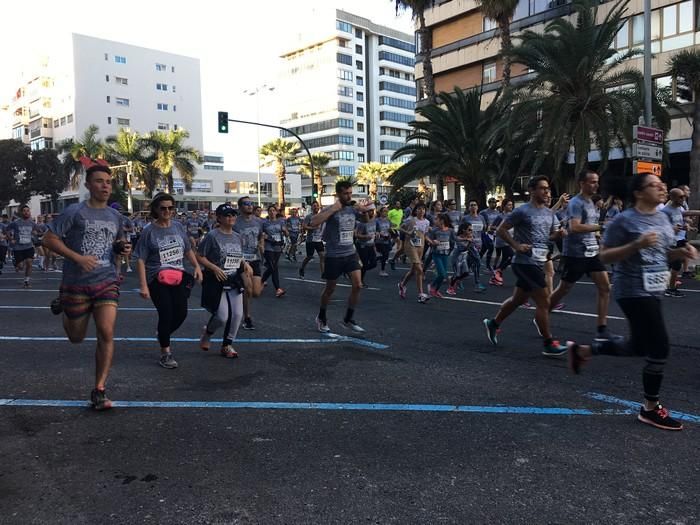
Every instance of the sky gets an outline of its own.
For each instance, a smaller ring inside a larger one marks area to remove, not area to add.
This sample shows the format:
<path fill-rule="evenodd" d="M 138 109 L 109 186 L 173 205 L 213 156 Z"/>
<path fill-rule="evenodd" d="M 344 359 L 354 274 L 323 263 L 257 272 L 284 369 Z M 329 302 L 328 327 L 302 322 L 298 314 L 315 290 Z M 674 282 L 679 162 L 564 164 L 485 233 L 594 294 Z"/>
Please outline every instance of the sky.
<path fill-rule="evenodd" d="M 273 86 L 281 63 L 278 55 L 295 36 L 313 27 L 315 10 L 327 8 L 331 5 L 401 31 L 414 33 L 410 13 L 396 14 L 393 0 L 259 0 L 255 2 L 201 0 L 187 2 L 180 0 L 121 0 L 117 2 L 74 0 L 67 2 L 36 0 L 32 2 L 3 2 L 0 32 L 0 101 L 6 100 L 15 90 L 23 69 L 37 57 L 60 48 L 59 42 L 68 42 L 73 32 L 199 58 L 201 67 L 204 143 L 205 151 L 224 153 L 226 170 L 257 170 L 257 128 L 232 124 L 229 136 L 216 133 L 218 110 L 228 111 L 231 118 L 259 121 L 278 124 L 275 91 L 263 91 L 258 101 L 242 92 L 264 85 Z M 260 129 L 261 143 L 277 136 L 275 131 Z"/>

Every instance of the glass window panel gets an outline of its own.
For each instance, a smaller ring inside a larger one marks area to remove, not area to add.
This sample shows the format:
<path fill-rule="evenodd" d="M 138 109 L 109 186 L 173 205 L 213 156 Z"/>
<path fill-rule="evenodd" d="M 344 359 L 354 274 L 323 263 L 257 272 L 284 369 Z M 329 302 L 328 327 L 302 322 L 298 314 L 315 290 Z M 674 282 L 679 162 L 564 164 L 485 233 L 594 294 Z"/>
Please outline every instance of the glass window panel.
<path fill-rule="evenodd" d="M 616 44 L 617 49 L 621 49 L 629 47 L 629 20 L 627 20 L 621 27 L 616 37 L 617 45 Z"/>
<path fill-rule="evenodd" d="M 670 38 L 667 38 L 662 41 L 662 51 L 665 52 L 682 48 L 692 46 L 693 44 L 693 33 L 686 33 L 686 34 Z"/>
<path fill-rule="evenodd" d="M 637 15 L 632 18 L 632 46 L 642 44 L 644 39 L 644 15 Z"/>
<path fill-rule="evenodd" d="M 651 14 L 651 37 L 652 41 L 660 39 L 661 19 L 661 14 L 660 10 L 654 10 Z"/>
<path fill-rule="evenodd" d="M 677 13 L 677 9 L 675 5 L 674 5 L 663 8 L 663 36 L 665 37 L 675 35 L 677 31 L 677 19 L 676 17 Z"/>
<path fill-rule="evenodd" d="M 689 32 L 693 30 L 693 9 L 691 1 L 686 1 L 678 5 L 679 10 L 679 14 L 678 18 L 679 22 L 679 33 Z"/>

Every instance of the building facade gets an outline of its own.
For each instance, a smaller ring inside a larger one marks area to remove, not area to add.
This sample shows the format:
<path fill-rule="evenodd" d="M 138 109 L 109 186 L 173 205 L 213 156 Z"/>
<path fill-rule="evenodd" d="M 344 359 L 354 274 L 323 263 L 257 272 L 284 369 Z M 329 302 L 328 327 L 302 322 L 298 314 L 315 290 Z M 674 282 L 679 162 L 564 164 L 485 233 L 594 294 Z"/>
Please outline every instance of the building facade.
<path fill-rule="evenodd" d="M 281 118 L 280 125 L 291 129 L 303 139 L 312 153 L 325 152 L 331 157 L 330 167 L 335 168 L 340 176 L 354 176 L 358 165 L 368 162 L 389 163 L 394 152 L 404 144 L 409 131 L 408 123 L 414 119 L 416 92 L 414 80 L 415 46 L 412 35 L 374 24 L 366 19 L 338 9 L 314 15 L 315 25 L 289 47 L 289 51 L 283 54 L 284 69 L 280 77 L 280 93 L 284 100 L 285 113 Z M 331 195 L 334 191 L 335 177 L 326 177 L 323 182 L 323 193 Z M 310 178 L 303 179 L 305 195 L 310 193 Z M 290 138 L 290 133 L 282 132 L 283 137 Z"/>

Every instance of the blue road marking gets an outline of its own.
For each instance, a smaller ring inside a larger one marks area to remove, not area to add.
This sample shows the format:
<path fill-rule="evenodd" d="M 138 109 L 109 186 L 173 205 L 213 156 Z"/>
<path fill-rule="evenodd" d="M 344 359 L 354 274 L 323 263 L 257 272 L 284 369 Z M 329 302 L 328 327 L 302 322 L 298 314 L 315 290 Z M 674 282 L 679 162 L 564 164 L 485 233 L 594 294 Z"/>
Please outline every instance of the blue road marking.
<path fill-rule="evenodd" d="M 622 399 L 594 392 L 588 392 L 584 396 L 595 400 L 623 406 L 630 408 L 632 413 L 638 413 L 642 403 Z M 692 414 L 671 410 L 671 416 L 676 419 L 696 423 L 700 423 L 700 416 Z"/>
<path fill-rule="evenodd" d="M 242 401 L 238 402 L 214 401 L 114 401 L 114 407 L 131 408 L 173 408 L 198 409 L 205 408 L 271 410 L 307 410 L 330 411 L 367 411 L 378 412 L 387 411 L 394 412 L 467 413 L 576 416 L 628 415 L 634 412 L 630 410 L 594 410 L 581 408 L 512 406 L 488 406 L 380 403 L 338 403 L 316 402 L 264 402 Z M 88 401 L 68 400 L 15 399 L 0 399 L 0 406 L 27 407 L 89 407 Z"/>

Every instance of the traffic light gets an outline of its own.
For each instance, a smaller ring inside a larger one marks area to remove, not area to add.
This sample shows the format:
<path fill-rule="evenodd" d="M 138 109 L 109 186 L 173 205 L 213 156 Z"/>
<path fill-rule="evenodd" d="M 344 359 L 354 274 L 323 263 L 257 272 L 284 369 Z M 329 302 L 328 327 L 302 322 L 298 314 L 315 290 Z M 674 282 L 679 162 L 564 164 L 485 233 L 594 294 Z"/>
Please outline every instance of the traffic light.
<path fill-rule="evenodd" d="M 229 129 L 228 112 L 218 112 L 218 133 L 228 133 Z"/>
<path fill-rule="evenodd" d="M 317 199 L 319 194 L 318 191 L 318 186 L 317 184 L 313 184 L 312 187 L 312 195 L 313 199 Z"/>

